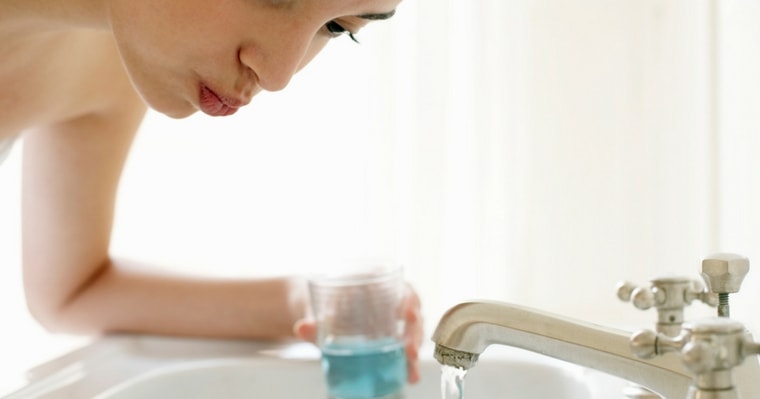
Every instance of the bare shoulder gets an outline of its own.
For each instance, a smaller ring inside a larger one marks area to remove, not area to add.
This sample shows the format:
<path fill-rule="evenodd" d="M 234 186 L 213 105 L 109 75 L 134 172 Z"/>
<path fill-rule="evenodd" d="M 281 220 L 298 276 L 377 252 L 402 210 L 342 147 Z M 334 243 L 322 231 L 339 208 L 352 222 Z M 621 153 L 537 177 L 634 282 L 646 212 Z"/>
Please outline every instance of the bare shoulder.
<path fill-rule="evenodd" d="M 114 118 L 113 123 L 135 123 L 124 118 L 141 118 L 146 107 L 133 88 L 121 64 L 119 55 L 111 35 L 106 32 L 85 30 L 40 33 L 0 40 L 0 58 L 6 60 L 0 67 L 0 86 L 4 87 L 5 95 L 0 98 L 0 138 L 26 130 L 57 125 L 92 115 L 98 115 L 103 118 Z"/>

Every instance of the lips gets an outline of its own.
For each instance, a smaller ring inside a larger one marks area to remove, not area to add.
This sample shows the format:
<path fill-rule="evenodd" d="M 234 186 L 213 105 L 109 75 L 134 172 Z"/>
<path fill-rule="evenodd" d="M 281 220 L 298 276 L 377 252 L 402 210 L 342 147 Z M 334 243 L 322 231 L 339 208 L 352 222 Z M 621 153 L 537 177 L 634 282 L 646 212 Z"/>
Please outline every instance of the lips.
<path fill-rule="evenodd" d="M 211 116 L 228 116 L 234 114 L 242 104 L 242 102 L 226 98 L 221 96 L 206 86 L 202 84 L 200 89 L 199 100 L 199 104 L 201 111 Z"/>

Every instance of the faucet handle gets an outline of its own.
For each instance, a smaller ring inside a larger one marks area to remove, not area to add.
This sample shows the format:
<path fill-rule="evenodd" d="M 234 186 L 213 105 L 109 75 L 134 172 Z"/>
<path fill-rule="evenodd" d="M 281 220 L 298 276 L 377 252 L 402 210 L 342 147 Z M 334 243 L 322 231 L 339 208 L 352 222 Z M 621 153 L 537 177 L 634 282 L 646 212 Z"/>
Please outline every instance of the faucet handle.
<path fill-rule="evenodd" d="M 710 306 L 716 306 L 718 302 L 717 294 L 708 292 L 699 281 L 686 278 L 674 277 L 652 279 L 649 286 L 637 286 L 628 282 L 619 282 L 617 292 L 618 298 L 625 302 L 631 301 L 637 309 L 645 310 L 655 307 L 658 313 L 657 331 L 670 336 L 675 336 L 679 334 L 684 320 L 684 308 L 694 300 L 698 300 Z"/>
<path fill-rule="evenodd" d="M 733 368 L 741 364 L 747 356 L 760 354 L 760 346 L 752 341 L 742 324 L 727 318 L 712 318 L 686 324 L 680 334 L 674 337 L 646 330 L 635 333 L 631 338 L 631 349 L 635 356 L 646 359 L 670 352 L 679 352 L 686 367 L 694 376 L 689 398 L 718 398 L 718 396 L 710 396 L 710 393 L 721 392 L 720 398 L 737 398 L 736 390 L 731 376 Z"/>
<path fill-rule="evenodd" d="M 617 284 L 617 295 L 620 300 L 624 302 L 632 302 L 635 307 L 642 310 L 646 310 L 655 305 L 655 290 L 651 289 L 648 287 L 640 287 L 630 282 L 624 281 Z M 657 290 L 658 298 L 658 302 L 663 300 L 661 291 Z"/>
<path fill-rule="evenodd" d="M 718 253 L 707 257 L 702 262 L 702 269 L 701 274 L 706 284 L 708 289 L 719 297 L 718 315 L 722 317 L 730 317 L 729 302 L 729 293 L 738 293 L 744 278 L 749 271 L 749 259 L 741 255 L 729 253 Z"/>
<path fill-rule="evenodd" d="M 735 293 L 739 292 L 743 280 L 749 271 L 749 259 L 741 255 L 729 253 L 716 253 L 702 260 L 702 269 L 701 274 L 709 290 L 714 293 Z"/>
<path fill-rule="evenodd" d="M 649 330 L 642 330 L 633 334 L 630 340 L 631 350 L 636 357 L 644 359 L 650 359 L 668 352 L 676 352 L 681 350 L 684 346 L 686 337 L 681 334 L 675 337 Z"/>

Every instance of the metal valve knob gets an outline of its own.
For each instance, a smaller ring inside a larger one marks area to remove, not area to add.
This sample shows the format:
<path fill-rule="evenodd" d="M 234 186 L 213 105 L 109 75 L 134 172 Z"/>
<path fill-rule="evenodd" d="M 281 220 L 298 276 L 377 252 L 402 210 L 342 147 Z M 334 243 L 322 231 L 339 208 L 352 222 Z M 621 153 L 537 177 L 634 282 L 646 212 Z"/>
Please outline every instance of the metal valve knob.
<path fill-rule="evenodd" d="M 743 325 L 728 318 L 713 318 L 691 323 L 685 323 L 682 332 L 674 337 L 651 331 L 641 331 L 631 336 L 631 348 L 635 356 L 642 358 L 651 358 L 669 352 L 680 352 L 684 364 L 694 377 L 688 398 L 738 399 L 738 395 L 733 382 L 732 373 L 733 368 L 741 364 L 747 356 L 760 354 L 760 345 L 756 344 L 749 338 Z"/>
<path fill-rule="evenodd" d="M 637 286 L 628 282 L 619 283 L 617 293 L 619 299 L 626 302 L 630 301 L 638 309 L 645 310 L 655 307 L 658 313 L 657 331 L 669 336 L 679 335 L 684 318 L 684 308 L 696 299 L 710 306 L 716 306 L 718 302 L 717 294 L 708 292 L 699 281 L 686 278 L 669 277 L 650 280 L 650 286 Z"/>
<path fill-rule="evenodd" d="M 739 292 L 743 280 L 749 270 L 749 259 L 741 255 L 726 253 L 718 253 L 705 258 L 702 262 L 702 271 L 701 273 L 709 291 L 719 296 L 718 315 L 721 317 L 730 317 L 729 300 L 729 294 Z"/>

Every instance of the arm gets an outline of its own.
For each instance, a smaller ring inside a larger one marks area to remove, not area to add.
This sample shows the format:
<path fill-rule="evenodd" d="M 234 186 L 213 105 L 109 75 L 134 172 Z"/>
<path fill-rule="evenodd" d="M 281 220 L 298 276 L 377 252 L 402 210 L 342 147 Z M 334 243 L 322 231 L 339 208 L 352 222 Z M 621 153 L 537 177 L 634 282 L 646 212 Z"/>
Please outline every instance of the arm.
<path fill-rule="evenodd" d="M 146 108 L 133 93 L 127 103 L 114 108 L 119 112 L 91 115 L 45 129 L 31 132 L 25 136 L 23 170 L 23 254 L 24 282 L 28 305 L 33 315 L 50 330 L 80 333 L 93 333 L 117 331 L 219 337 L 273 338 L 292 335 L 293 323 L 304 315 L 306 296 L 305 283 L 296 279 L 275 279 L 240 281 L 187 278 L 150 272 L 151 267 L 109 257 L 109 244 L 118 182 L 131 142 Z"/>

